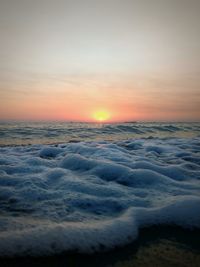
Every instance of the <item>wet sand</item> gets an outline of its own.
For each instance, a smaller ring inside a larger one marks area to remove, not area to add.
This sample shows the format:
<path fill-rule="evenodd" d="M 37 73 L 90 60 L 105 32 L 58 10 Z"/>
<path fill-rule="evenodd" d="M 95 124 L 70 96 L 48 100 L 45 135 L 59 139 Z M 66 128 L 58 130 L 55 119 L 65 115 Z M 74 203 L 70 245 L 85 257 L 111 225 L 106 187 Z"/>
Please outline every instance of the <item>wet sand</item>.
<path fill-rule="evenodd" d="M 107 252 L 96 253 L 91 255 L 80 254 L 76 252 L 47 257 L 36 257 L 0 258 L 0 266 L 5 267 L 16 267 L 14 266 L 27 267 L 46 266 L 51 267 L 55 266 L 80 267 L 148 267 L 200 267 L 200 229 L 190 230 L 186 230 L 179 227 L 171 226 L 153 226 L 145 229 L 141 229 L 138 239 L 133 243 L 121 248 L 117 248 L 114 250 Z"/>

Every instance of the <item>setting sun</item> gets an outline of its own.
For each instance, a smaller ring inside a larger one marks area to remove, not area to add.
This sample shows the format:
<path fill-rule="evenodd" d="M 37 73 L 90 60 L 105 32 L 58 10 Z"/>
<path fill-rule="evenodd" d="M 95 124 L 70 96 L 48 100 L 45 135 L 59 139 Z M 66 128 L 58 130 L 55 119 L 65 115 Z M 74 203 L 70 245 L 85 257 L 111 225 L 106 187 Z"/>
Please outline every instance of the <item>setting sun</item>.
<path fill-rule="evenodd" d="M 97 121 L 102 122 L 107 120 L 111 117 L 110 116 L 109 112 L 108 112 L 104 110 L 99 110 L 95 112 L 94 111 L 93 118 Z"/>

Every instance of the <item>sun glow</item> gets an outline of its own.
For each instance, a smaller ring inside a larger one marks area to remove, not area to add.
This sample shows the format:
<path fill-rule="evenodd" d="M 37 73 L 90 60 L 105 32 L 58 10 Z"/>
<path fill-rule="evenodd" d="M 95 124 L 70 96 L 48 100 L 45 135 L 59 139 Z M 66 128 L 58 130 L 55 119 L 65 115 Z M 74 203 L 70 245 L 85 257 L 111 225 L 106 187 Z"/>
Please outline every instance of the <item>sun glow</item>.
<path fill-rule="evenodd" d="M 93 115 L 93 118 L 97 121 L 101 122 L 106 121 L 110 118 L 110 116 L 109 112 L 108 112 L 104 110 L 97 110 L 99 111 L 95 111 Z"/>

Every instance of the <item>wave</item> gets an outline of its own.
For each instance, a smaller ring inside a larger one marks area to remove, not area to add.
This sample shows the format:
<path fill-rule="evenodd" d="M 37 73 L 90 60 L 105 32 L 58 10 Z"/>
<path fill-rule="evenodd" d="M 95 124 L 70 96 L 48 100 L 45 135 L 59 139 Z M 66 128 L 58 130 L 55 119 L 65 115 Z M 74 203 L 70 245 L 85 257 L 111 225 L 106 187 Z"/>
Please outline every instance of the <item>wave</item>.
<path fill-rule="evenodd" d="M 200 201 L 200 159 L 199 155 L 200 138 L 139 139 L 110 142 L 103 141 L 93 142 L 64 143 L 57 145 L 39 145 L 7 147 L 0 147 L 0 206 L 1 210 L 0 223 L 0 256 L 49 255 L 69 251 L 77 251 L 91 253 L 101 250 L 106 250 L 129 243 L 137 238 L 138 232 L 141 227 L 159 224 L 174 224 L 186 227 L 200 227 L 200 215 L 199 211 Z"/>
<path fill-rule="evenodd" d="M 41 123 L 19 123 L 0 123 L 0 145 L 15 145 L 38 144 L 36 143 L 45 144 L 62 143 L 72 141 L 94 141 L 113 140 L 111 141 L 120 140 L 124 140 L 132 138 L 136 138 L 161 137 L 165 138 L 172 137 L 194 137 L 199 136 L 200 128 L 200 123 L 132 123 L 110 124 L 79 123 Z"/>

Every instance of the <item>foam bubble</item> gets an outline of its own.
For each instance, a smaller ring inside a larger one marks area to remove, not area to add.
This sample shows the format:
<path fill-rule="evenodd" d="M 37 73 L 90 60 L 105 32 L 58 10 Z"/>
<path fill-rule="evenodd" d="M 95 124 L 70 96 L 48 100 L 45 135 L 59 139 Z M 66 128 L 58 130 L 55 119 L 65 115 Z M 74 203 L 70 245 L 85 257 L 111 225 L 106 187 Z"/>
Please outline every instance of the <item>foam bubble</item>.
<path fill-rule="evenodd" d="M 62 144 L 57 146 L 51 145 L 40 145 L 17 147 L 7 147 L 1 148 L 0 168 L 0 206 L 1 210 L 0 223 L 0 255 L 8 256 L 19 255 L 48 255 L 73 250 L 91 253 L 100 250 L 105 250 L 126 244 L 136 238 L 140 227 L 156 224 L 176 224 L 185 227 L 200 227 L 200 179 L 199 153 L 197 149 L 200 139 L 169 138 L 171 139 L 148 139 L 128 140 L 113 142 L 86 142 Z"/>

